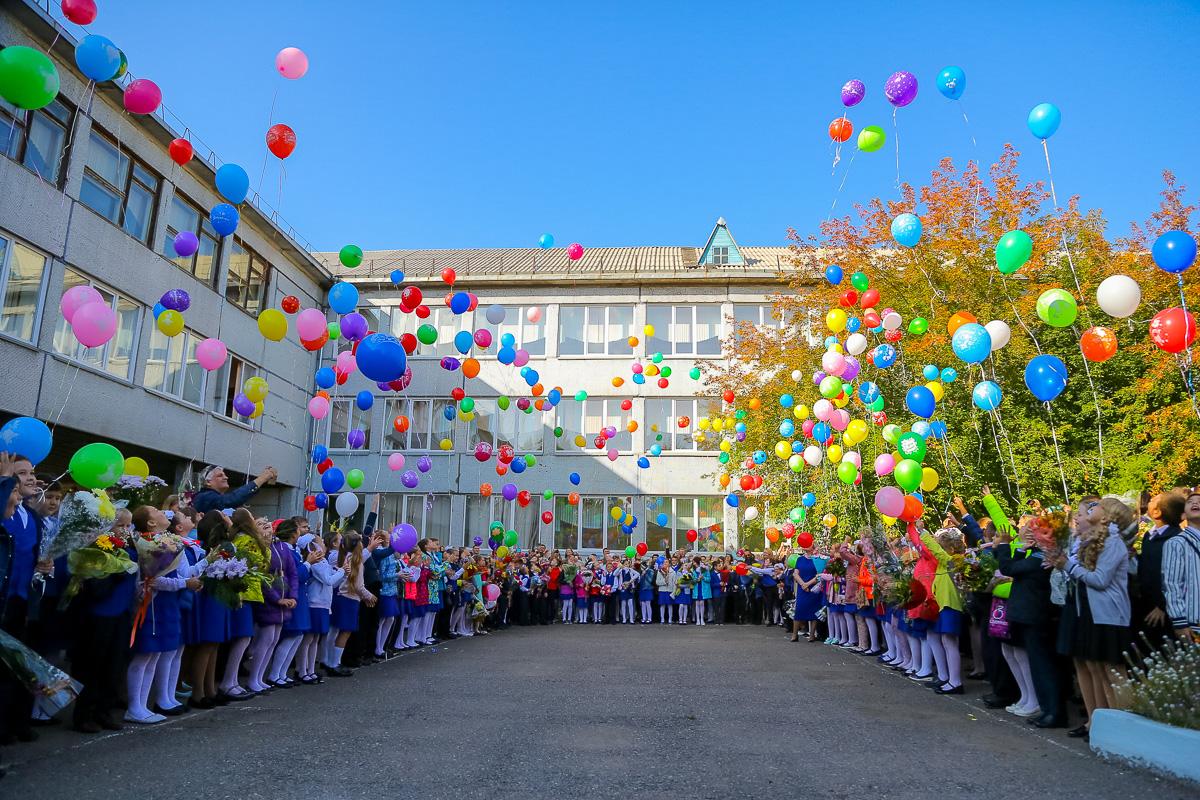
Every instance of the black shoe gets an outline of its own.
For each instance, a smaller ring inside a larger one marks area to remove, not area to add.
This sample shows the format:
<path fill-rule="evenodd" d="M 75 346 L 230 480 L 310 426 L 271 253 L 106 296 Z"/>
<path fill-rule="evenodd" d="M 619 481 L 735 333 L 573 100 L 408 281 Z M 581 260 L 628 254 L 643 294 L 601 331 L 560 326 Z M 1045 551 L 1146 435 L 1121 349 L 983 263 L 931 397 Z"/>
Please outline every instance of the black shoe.
<path fill-rule="evenodd" d="M 194 698 L 189 698 L 187 705 L 191 710 L 206 710 L 215 708 L 216 704 L 214 700 L 205 698 L 198 699 Z"/>
<path fill-rule="evenodd" d="M 1062 728 L 1066 727 L 1066 723 L 1059 718 L 1051 714 L 1043 714 L 1042 716 L 1026 720 L 1038 728 Z"/>
<path fill-rule="evenodd" d="M 947 685 L 937 687 L 934 691 L 938 694 L 946 695 L 950 694 L 961 695 L 965 693 L 963 686 L 961 685 L 950 687 Z"/>
<path fill-rule="evenodd" d="M 111 714 L 107 713 L 103 713 L 98 716 L 97 721 L 102 728 L 112 731 L 118 731 L 123 730 L 123 724 Z"/>
<path fill-rule="evenodd" d="M 353 675 L 353 671 L 350 669 L 340 665 L 339 667 L 327 668 L 327 674 L 332 677 L 349 677 Z"/>
<path fill-rule="evenodd" d="M 52 717 L 47 719 L 30 719 L 30 725 L 34 727 L 47 727 L 60 724 L 60 720 Z"/>
<path fill-rule="evenodd" d="M 306 685 L 317 685 L 320 679 L 316 676 L 308 676 L 300 679 L 300 683 Z"/>
<path fill-rule="evenodd" d="M 222 707 L 228 705 L 230 701 L 229 698 L 221 693 L 219 693 L 214 697 L 208 698 L 208 702 L 212 703 L 213 707 Z"/>
<path fill-rule="evenodd" d="M 183 715 L 188 710 L 187 707 L 182 704 L 171 708 L 163 708 L 155 704 L 152 710 L 162 715 L 169 717 L 173 717 Z"/>
<path fill-rule="evenodd" d="M 93 720 L 82 720 L 73 724 L 72 729 L 78 732 L 88 734 L 93 734 L 101 732 L 102 728 L 99 723 Z"/>
<path fill-rule="evenodd" d="M 1011 704 L 1011 703 L 1000 697 L 994 694 L 983 695 L 981 699 L 986 706 L 993 709 L 1004 708 Z"/>
<path fill-rule="evenodd" d="M 1067 736 L 1074 738 L 1084 738 L 1086 741 L 1089 737 L 1089 733 L 1090 733 L 1086 724 L 1077 727 L 1067 732 Z"/>

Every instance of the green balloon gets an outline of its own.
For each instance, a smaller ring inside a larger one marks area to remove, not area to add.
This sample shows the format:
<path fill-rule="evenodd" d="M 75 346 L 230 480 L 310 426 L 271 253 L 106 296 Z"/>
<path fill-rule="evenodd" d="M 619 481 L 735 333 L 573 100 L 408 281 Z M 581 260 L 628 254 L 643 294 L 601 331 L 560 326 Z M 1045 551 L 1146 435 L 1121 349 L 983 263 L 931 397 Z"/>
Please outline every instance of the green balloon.
<path fill-rule="evenodd" d="M 349 487 L 353 489 L 357 488 L 361 486 L 365 478 L 363 471 L 359 469 L 352 469 L 346 472 L 346 482 Z"/>
<path fill-rule="evenodd" d="M 116 447 L 105 443 L 92 443 L 80 448 L 71 458 L 69 464 L 69 472 L 75 482 L 88 489 L 103 489 L 115 484 L 124 472 L 124 457 Z"/>
<path fill-rule="evenodd" d="M 866 405 L 867 409 L 873 412 L 876 412 L 884 410 L 885 404 L 884 398 L 880 396 L 870 403 Z"/>
<path fill-rule="evenodd" d="M 546 500 L 552 500 L 554 496 L 553 490 L 547 489 L 543 493 L 543 498 Z"/>
<path fill-rule="evenodd" d="M 794 569 L 796 565 L 798 558 L 798 554 L 792 554 L 787 557 L 786 562 L 788 569 Z"/>
<path fill-rule="evenodd" d="M 531 454 L 527 454 L 524 456 L 524 460 L 528 468 L 535 466 L 537 462 L 535 456 Z"/>
<path fill-rule="evenodd" d="M 805 466 L 802 455 L 798 454 L 792 454 L 788 459 L 788 465 L 790 470 L 795 473 L 799 473 L 802 472 Z"/>
<path fill-rule="evenodd" d="M 1033 244 L 1031 237 L 1022 230 L 1012 230 L 1002 235 L 998 241 L 995 250 L 995 257 L 998 270 L 1003 274 L 1007 275 L 1015 273 L 1028 261 L 1032 254 Z"/>
<path fill-rule="evenodd" d="M 854 483 L 858 476 L 858 470 L 853 463 L 846 461 L 842 461 L 838 464 L 837 471 L 838 478 L 845 484 L 849 485 Z"/>
<path fill-rule="evenodd" d="M 510 406 L 511 401 L 509 397 L 505 396 L 500 396 L 497 400 L 498 407 L 502 410 L 508 410 Z"/>
<path fill-rule="evenodd" d="M 330 341 L 335 341 L 339 339 L 341 335 L 339 322 L 332 322 L 327 324 L 328 337 Z"/>
<path fill-rule="evenodd" d="M 901 430 L 896 424 L 888 424 L 883 427 L 882 433 L 884 440 L 894 445 L 898 440 Z"/>
<path fill-rule="evenodd" d="M 689 376 L 694 380 L 699 380 L 701 376 L 701 370 L 697 367 L 693 367 L 689 372 Z"/>
<path fill-rule="evenodd" d="M 886 140 L 886 135 L 882 127 L 875 125 L 871 125 L 864 128 L 860 131 L 857 142 L 859 150 L 866 152 L 874 152 L 880 150 L 883 146 Z"/>
<path fill-rule="evenodd" d="M 348 268 L 354 268 L 358 266 L 363 262 L 364 256 L 363 250 L 357 245 L 350 244 L 343 246 L 339 252 L 339 260 L 342 265 Z"/>
<path fill-rule="evenodd" d="M 746 411 L 741 409 L 740 409 L 735 412 L 735 419 L 740 420 L 744 419 L 746 416 Z"/>
<path fill-rule="evenodd" d="M 1036 308 L 1039 318 L 1048 325 L 1058 328 L 1067 327 L 1074 323 L 1078 315 L 1078 308 L 1075 298 L 1068 292 L 1062 289 L 1051 289 L 1042 293 L 1037 300 Z"/>
<path fill-rule="evenodd" d="M 9 46 L 0 51 L 0 96 L 17 107 L 28 110 L 39 110 L 53 102 L 60 90 L 60 79 L 56 68 L 50 58 L 38 49 L 21 46 Z"/>
<path fill-rule="evenodd" d="M 823 398 L 830 399 L 837 397 L 842 391 L 842 381 L 838 376 L 828 375 L 820 382 L 818 389 Z"/>
<path fill-rule="evenodd" d="M 126 74 L 128 70 L 128 59 L 126 55 L 123 51 L 118 49 L 120 56 L 120 63 L 117 71 L 111 80 L 116 81 L 118 80 Z"/>
<path fill-rule="evenodd" d="M 631 545 L 625 548 L 624 553 L 627 558 L 634 558 L 636 554 L 636 548 Z"/>
<path fill-rule="evenodd" d="M 894 475 L 897 485 L 906 491 L 914 491 L 919 487 L 922 479 L 922 467 L 917 461 L 906 458 L 898 462 L 894 469 Z"/>
<path fill-rule="evenodd" d="M 587 393 L 583 390 L 578 390 L 574 396 L 574 400 L 581 402 L 587 399 Z"/>
<path fill-rule="evenodd" d="M 563 436 L 564 432 L 563 428 L 557 425 L 553 430 L 553 434 L 557 439 Z"/>
<path fill-rule="evenodd" d="M 908 333 L 915 335 L 921 335 L 927 332 L 929 324 L 925 318 L 921 317 L 916 317 L 908 324 Z"/>
<path fill-rule="evenodd" d="M 669 366 L 665 366 L 661 368 L 660 375 L 664 378 L 669 378 L 672 373 L 672 368 Z"/>
<path fill-rule="evenodd" d="M 859 271 L 851 274 L 851 285 L 857 290 L 861 292 L 867 290 L 869 287 L 869 280 L 865 273 Z"/>
<path fill-rule="evenodd" d="M 660 364 L 663 360 L 663 354 L 660 352 L 656 352 L 652 357 L 652 362 L 655 364 Z"/>
<path fill-rule="evenodd" d="M 429 324 L 422 324 L 417 330 L 416 336 L 420 343 L 430 345 L 436 342 L 437 338 L 437 331 L 435 327 Z"/>
<path fill-rule="evenodd" d="M 719 463 L 724 464 L 728 463 L 730 461 L 730 457 L 729 453 L 725 452 L 721 452 L 718 458 Z"/>
<path fill-rule="evenodd" d="M 475 400 L 470 397 L 464 397 L 460 402 L 460 410 L 465 413 L 471 412 L 475 406 Z"/>
<path fill-rule="evenodd" d="M 924 437 L 914 432 L 908 432 L 899 436 L 896 445 L 898 453 L 904 458 L 912 460 L 918 463 L 922 463 L 926 455 L 927 449 Z"/>
<path fill-rule="evenodd" d="M 664 439 L 661 433 L 660 433 L 656 435 L 655 439 L 660 442 Z"/>
<path fill-rule="evenodd" d="M 489 528 L 489 536 L 495 533 L 494 532 L 498 530 L 503 532 L 504 528 L 503 525 L 500 521 L 493 521 Z"/>
<path fill-rule="evenodd" d="M 792 508 L 789 512 L 789 519 L 794 524 L 798 524 L 804 520 L 805 516 L 804 509 L 798 506 Z"/>
<path fill-rule="evenodd" d="M 513 547 L 517 545 L 518 541 L 518 535 L 516 531 L 511 528 L 504 533 L 504 542 L 509 547 Z"/>

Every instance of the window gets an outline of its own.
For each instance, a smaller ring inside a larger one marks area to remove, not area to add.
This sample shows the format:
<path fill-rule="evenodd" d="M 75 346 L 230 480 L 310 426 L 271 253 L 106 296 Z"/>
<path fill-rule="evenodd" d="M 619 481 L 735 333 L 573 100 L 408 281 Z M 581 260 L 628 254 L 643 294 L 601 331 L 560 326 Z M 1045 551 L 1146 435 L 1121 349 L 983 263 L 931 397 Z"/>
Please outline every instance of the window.
<path fill-rule="evenodd" d="M 225 294 L 228 301 L 251 314 L 257 315 L 263 304 L 269 267 L 264 259 L 245 245 L 241 239 L 234 238 L 230 255 Z"/>
<path fill-rule="evenodd" d="M 756 326 L 779 328 L 784 326 L 776 316 L 773 304 L 733 304 L 733 315 L 736 323 L 747 322 Z"/>
<path fill-rule="evenodd" d="M 248 420 L 237 414 L 233 407 L 234 397 L 242 391 L 246 380 L 252 377 L 262 375 L 262 370 L 236 356 L 229 354 L 224 364 L 207 378 L 208 390 L 209 408 L 215 413 L 252 426 L 258 424 L 260 420 Z"/>
<path fill-rule="evenodd" d="M 47 181 L 59 187 L 64 171 L 66 147 L 73 111 L 60 99 L 56 99 L 49 105 L 33 112 L 20 109 L 0 99 L 0 151 L 12 159 L 21 163 Z"/>
<path fill-rule="evenodd" d="M 571 505 L 566 497 L 556 496 L 554 512 L 555 520 L 554 547 L 562 551 L 569 548 L 599 550 L 606 547 L 616 550 L 622 550 L 631 543 L 632 536 L 623 532 L 619 521 L 612 519 L 610 508 L 619 507 L 632 512 L 632 496 L 618 496 L 582 497 L 577 505 Z"/>
<path fill-rule="evenodd" d="M 494 399 L 476 399 L 474 419 L 467 426 L 467 441 L 472 450 L 478 442 L 488 442 L 496 448 L 507 443 L 520 453 L 540 453 L 543 449 L 543 433 L 544 421 L 543 412 L 536 411 L 531 404 L 528 412 L 520 411 L 514 403 L 507 411 L 499 409 Z"/>
<path fill-rule="evenodd" d="M 349 449 L 348 435 L 351 430 L 362 430 L 365 436 L 364 444 L 356 450 L 368 450 L 372 448 L 371 433 L 371 410 L 359 409 L 354 398 L 334 398 L 331 402 L 326 427 L 329 433 L 326 443 L 330 449 Z"/>
<path fill-rule="evenodd" d="M 710 251 L 710 260 L 713 265 L 729 265 L 729 246 L 722 246 L 714 245 Z"/>
<path fill-rule="evenodd" d="M 721 309 L 717 304 L 691 306 L 648 305 L 646 309 L 646 323 L 654 328 L 654 335 L 647 337 L 646 352 L 667 355 L 721 355 Z"/>
<path fill-rule="evenodd" d="M 627 429 L 632 416 L 632 408 L 628 411 L 620 409 L 622 398 L 589 398 L 581 402 L 565 400 L 556 407 L 556 425 L 564 429 L 563 436 L 556 438 L 556 451 L 573 451 L 580 447 L 594 449 L 594 440 L 604 427 L 616 427 L 616 436 L 606 443 L 605 450 L 614 448 L 625 453 L 632 450 L 632 433 Z M 577 437 L 583 437 L 583 446 L 577 444 Z"/>
<path fill-rule="evenodd" d="M 438 538 L 445 546 L 456 546 L 462 544 L 461 536 L 452 538 L 451 523 L 451 497 L 447 494 L 436 494 L 430 493 L 414 494 L 382 494 L 377 525 L 378 529 L 385 530 L 403 522 L 411 524 L 416 528 L 419 538 Z"/>
<path fill-rule="evenodd" d="M 699 418 L 720 414 L 721 406 L 719 401 L 706 398 L 645 398 L 646 448 L 656 444 L 660 445 L 663 451 L 678 450 L 712 450 L 720 441 L 695 442 L 692 433 Z M 685 417 L 690 421 L 682 429 L 678 422 Z"/>
<path fill-rule="evenodd" d="M 0 308 L 0 333 L 18 339 L 29 342 L 33 341 L 40 308 L 43 282 L 46 272 L 46 257 L 23 244 L 0 236 L 0 296 L 3 304 Z"/>
<path fill-rule="evenodd" d="M 425 319 L 418 318 L 415 313 L 405 313 L 397 306 L 370 306 L 357 309 L 368 319 L 369 325 L 380 325 L 369 329 L 390 333 L 398 337 L 405 332 L 415 334 L 419 326 L 427 324 L 433 326 L 437 332 L 437 339 L 433 345 L 419 345 L 411 357 L 418 358 L 441 358 L 447 356 L 465 358 L 454 345 L 455 334 L 464 330 L 473 332 L 473 313 L 455 314 L 447 307 L 430 307 L 430 316 Z M 348 349 L 353 344 L 341 339 L 337 344 L 337 349 Z M 499 347 L 494 344 L 492 352 Z"/>
<path fill-rule="evenodd" d="M 559 355 L 631 355 L 633 350 L 628 341 L 633 334 L 634 306 L 576 306 L 564 305 L 559 308 Z"/>
<path fill-rule="evenodd" d="M 152 227 L 154 208 L 160 180 L 142 164 L 120 150 L 119 146 L 93 131 L 89 143 L 80 199 L 87 206 L 143 243 L 149 243 Z"/>
<path fill-rule="evenodd" d="M 511 334 L 515 340 L 514 349 L 524 349 L 531 356 L 544 356 L 546 351 L 545 318 L 544 309 L 534 305 L 504 305 L 505 317 L 501 325 L 493 326 L 495 344 L 490 347 L 488 351 L 480 351 L 492 357 L 499 351 L 501 338 L 506 334 Z M 528 321 L 528 312 L 537 307 L 541 313 L 536 323 Z"/>
<path fill-rule="evenodd" d="M 481 538 L 486 544 L 492 522 L 499 522 L 506 530 L 515 530 L 518 534 L 518 547 L 524 549 L 532 548 L 539 543 L 540 507 L 538 502 L 532 502 L 527 506 L 522 508 L 518 503 L 505 501 L 496 494 L 488 497 L 475 494 L 466 496 L 466 520 L 463 545 L 471 546 L 475 537 Z"/>
<path fill-rule="evenodd" d="M 162 250 L 163 255 L 200 280 L 210 285 L 215 285 L 216 273 L 215 268 L 218 262 L 219 238 L 209 222 L 207 215 L 180 195 L 176 194 L 172 199 L 167 215 L 167 227 Z M 196 253 L 186 258 L 178 256 L 174 249 L 175 238 L 181 231 L 190 231 L 197 236 L 199 245 Z"/>
<path fill-rule="evenodd" d="M 682 549 L 699 549 L 712 552 L 724 550 L 722 529 L 723 519 L 722 501 L 720 497 L 647 497 L 646 502 L 646 543 L 651 550 Z M 689 543 L 686 536 L 687 530 L 696 530 L 698 535 L 696 544 Z"/>
<path fill-rule="evenodd" d="M 384 437 L 384 451 L 416 451 L 439 450 L 442 439 L 453 439 L 454 423 L 457 413 L 452 402 L 439 398 L 388 398 L 386 406 L 387 431 Z M 394 422 L 398 416 L 405 416 L 409 422 L 407 430 L 403 432 L 397 431 Z M 445 417 L 445 408 L 454 409 L 454 415 L 450 420 Z"/>
<path fill-rule="evenodd" d="M 196 346 L 206 338 L 188 329 L 173 337 L 168 337 L 155 327 L 151 335 L 143 383 L 146 387 L 181 400 L 186 403 L 201 407 L 204 403 L 207 373 L 197 360 L 195 354 Z"/>
<path fill-rule="evenodd" d="M 66 269 L 64 277 L 63 292 L 77 286 L 90 285 L 99 292 L 104 302 L 115 311 L 118 317 L 117 331 L 113 338 L 103 346 L 95 348 L 86 348 L 78 342 L 65 318 L 59 317 L 54 333 L 53 348 L 55 352 L 125 380 L 132 380 L 132 370 L 140 326 L 142 306 L 70 269 Z"/>

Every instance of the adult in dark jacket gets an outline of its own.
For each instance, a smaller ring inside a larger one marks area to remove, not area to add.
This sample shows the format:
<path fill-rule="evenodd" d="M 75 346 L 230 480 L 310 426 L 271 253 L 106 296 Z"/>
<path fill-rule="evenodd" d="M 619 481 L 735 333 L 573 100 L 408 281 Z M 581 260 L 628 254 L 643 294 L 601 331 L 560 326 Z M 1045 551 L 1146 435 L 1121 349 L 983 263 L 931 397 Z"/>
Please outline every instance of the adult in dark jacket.
<path fill-rule="evenodd" d="M 1162 568 L 1164 547 L 1169 540 L 1179 534 L 1186 499 L 1178 493 L 1163 493 L 1151 499 L 1147 514 L 1156 525 L 1143 537 L 1141 552 L 1137 558 L 1136 589 L 1133 623 L 1153 646 L 1159 646 L 1165 638 L 1170 638 L 1172 632 L 1169 618 L 1166 613 L 1166 601 L 1163 590 L 1163 577 Z M 1141 645 L 1140 639 L 1134 643 Z"/>
<path fill-rule="evenodd" d="M 211 510 L 222 510 L 244 506 L 264 485 L 274 482 L 278 476 L 277 470 L 270 466 L 266 467 L 260 475 L 238 489 L 230 490 L 230 483 L 223 467 L 214 465 L 206 468 L 200 477 L 205 487 L 193 496 L 192 505 L 201 515 Z"/>

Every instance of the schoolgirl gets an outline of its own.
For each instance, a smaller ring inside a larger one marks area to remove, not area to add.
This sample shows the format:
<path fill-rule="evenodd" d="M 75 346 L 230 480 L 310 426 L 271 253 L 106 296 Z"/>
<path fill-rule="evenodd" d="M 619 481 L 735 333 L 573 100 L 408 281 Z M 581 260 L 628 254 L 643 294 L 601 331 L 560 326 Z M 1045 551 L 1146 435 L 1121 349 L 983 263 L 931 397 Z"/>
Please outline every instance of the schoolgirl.
<path fill-rule="evenodd" d="M 569 556 L 567 562 L 562 568 L 562 574 L 560 578 L 559 599 L 561 606 L 561 621 L 565 624 L 571 624 L 575 609 L 575 579 L 579 571 L 578 564 L 574 556 Z"/>
<path fill-rule="evenodd" d="M 638 578 L 638 596 L 640 608 L 640 624 L 651 624 L 653 620 L 652 606 L 654 594 L 655 571 L 650 564 L 639 564 L 640 572 Z"/>
<path fill-rule="evenodd" d="M 226 655 L 225 670 L 219 689 L 222 694 L 234 701 L 246 700 L 257 694 L 239 685 L 239 672 L 246 651 L 255 632 L 253 607 L 263 603 L 263 589 L 261 580 L 252 578 L 247 581 L 247 588 L 240 594 L 241 605 L 231 611 L 229 647 Z M 267 573 L 270 561 L 270 541 L 259 528 L 251 512 L 245 508 L 237 508 L 231 518 L 231 532 L 234 536 L 233 543 L 238 558 L 244 559 L 250 568 L 260 573 Z"/>
<path fill-rule="evenodd" d="M 288 675 L 303 641 L 304 635 L 312 625 L 308 602 L 308 584 L 311 578 L 311 572 L 298 545 L 298 538 L 312 535 L 308 533 L 308 521 L 303 517 L 294 517 L 284 520 L 276 527 L 275 534 L 278 542 L 285 546 L 286 554 L 280 557 L 286 562 L 286 558 L 291 557 L 295 578 L 295 595 L 291 598 L 296 603 L 285 617 L 266 678 L 267 685 L 282 688 L 290 687 L 297 681 Z"/>
<path fill-rule="evenodd" d="M 669 562 L 664 558 L 660 557 L 659 565 L 655 575 L 655 585 L 658 593 L 659 613 L 659 624 L 671 624 L 674 620 L 674 597 L 677 584 L 677 574 L 672 570 Z"/>
<path fill-rule="evenodd" d="M 593 624 L 602 624 L 604 616 L 604 605 L 603 588 L 605 584 L 606 573 L 603 568 L 597 565 L 593 572 L 593 577 L 588 589 Z"/>
<path fill-rule="evenodd" d="M 692 576 L 687 567 L 675 559 L 673 570 L 676 574 L 676 594 L 674 599 L 678 624 L 687 625 L 688 611 L 692 602 L 692 591 L 694 583 Z"/>
<path fill-rule="evenodd" d="M 578 570 L 572 581 L 576 618 L 577 623 L 585 625 L 588 621 L 588 588 L 593 576 L 592 570 L 586 568 Z"/>
<path fill-rule="evenodd" d="M 316 671 L 318 653 L 331 628 L 331 608 L 334 592 L 345 579 L 345 571 L 328 561 L 325 540 L 311 536 L 306 541 L 303 536 L 299 544 L 309 571 L 307 594 L 310 625 L 303 637 L 300 650 L 300 664 L 298 668 L 301 682 L 309 685 L 324 682 Z M 340 534 L 334 534 L 329 543 L 335 548 L 340 546 Z"/>
<path fill-rule="evenodd" d="M 712 599 L 712 585 L 709 566 L 702 558 L 697 556 L 694 560 L 692 575 L 694 583 L 693 598 L 695 609 L 695 624 L 702 626 L 706 625 L 706 603 Z"/>
<path fill-rule="evenodd" d="M 399 567 L 396 554 L 390 547 L 382 546 L 372 552 L 372 559 L 376 565 L 379 581 L 379 588 L 377 608 L 378 622 L 373 653 L 376 658 L 383 658 L 397 649 L 389 645 L 391 635 L 400 612 L 398 575 Z"/>
<path fill-rule="evenodd" d="M 344 649 L 352 633 L 359 628 L 359 603 L 373 606 L 378 598 L 365 588 L 363 576 L 364 550 L 361 536 L 357 531 L 349 530 L 343 534 L 342 545 L 339 551 L 339 566 L 345 570 L 346 577 L 335 593 L 331 610 L 331 633 L 333 644 L 330 659 L 326 664 L 328 674 L 343 677 L 350 675 L 350 671 L 341 667 L 341 661 Z"/>
<path fill-rule="evenodd" d="M 261 516 L 255 522 L 261 536 L 260 541 L 267 544 L 268 555 L 263 570 L 269 577 L 262 581 L 262 602 L 254 605 L 253 610 L 256 629 L 250 645 L 251 660 L 247 688 L 255 692 L 266 692 L 274 688 L 265 683 L 266 672 L 281 634 L 283 623 L 290 618 L 291 610 L 296 606 L 297 576 L 290 546 L 274 538 L 271 521 Z"/>
<path fill-rule="evenodd" d="M 810 642 L 816 641 L 818 614 L 825 601 L 821 591 L 821 580 L 812 557 L 813 551 L 811 544 L 795 556 L 794 566 L 792 572 L 792 581 L 795 596 L 794 603 L 791 641 L 796 642 L 802 626 L 806 629 L 805 639 Z"/>
<path fill-rule="evenodd" d="M 403 588 L 403 598 L 401 606 L 400 630 L 398 636 L 401 650 L 420 647 L 416 639 L 423 608 L 418 598 L 421 586 L 423 553 L 415 547 L 402 559 L 402 565 L 398 570 L 398 578 Z"/>

